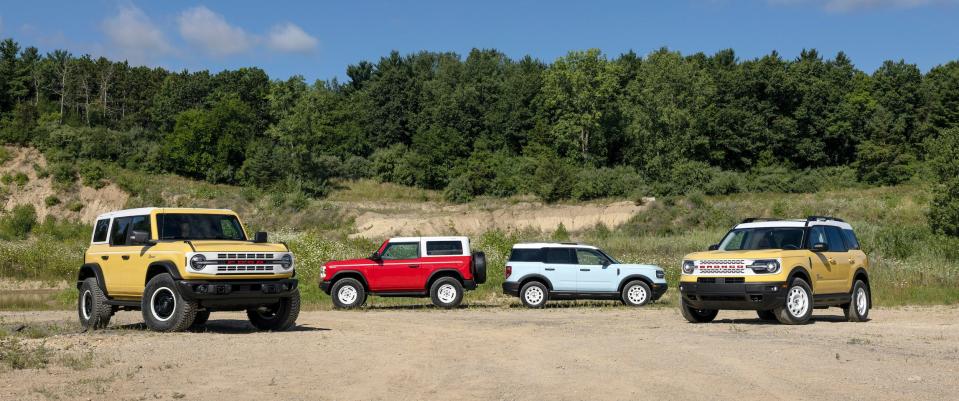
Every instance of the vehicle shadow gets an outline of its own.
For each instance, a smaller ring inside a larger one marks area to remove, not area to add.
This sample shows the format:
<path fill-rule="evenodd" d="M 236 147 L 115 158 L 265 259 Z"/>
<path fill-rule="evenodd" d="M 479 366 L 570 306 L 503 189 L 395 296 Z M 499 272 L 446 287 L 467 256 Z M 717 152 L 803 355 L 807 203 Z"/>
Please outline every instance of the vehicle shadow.
<path fill-rule="evenodd" d="M 752 325 L 771 325 L 782 326 L 777 320 L 763 320 L 756 318 L 725 319 L 718 319 L 718 318 L 711 323 L 726 323 Z M 843 316 L 812 316 L 807 324 L 826 323 L 845 323 L 849 321 Z"/>
<path fill-rule="evenodd" d="M 250 324 L 248 320 L 230 319 L 211 319 L 205 325 L 187 330 L 186 332 L 195 333 L 237 334 L 249 334 L 262 332 Z M 150 331 L 150 329 L 143 323 L 136 323 L 111 327 L 110 330 Z M 314 327 L 307 325 L 297 324 L 294 328 L 283 332 L 331 331 L 333 329 L 327 328 Z"/>
<path fill-rule="evenodd" d="M 362 308 L 356 309 L 357 310 L 425 310 L 429 309 L 444 310 L 431 304 L 415 304 L 413 305 L 368 305 Z M 483 309 L 502 308 L 504 307 L 501 305 L 475 304 L 470 304 L 468 305 L 462 305 L 456 308 L 450 309 L 453 310 Z"/>

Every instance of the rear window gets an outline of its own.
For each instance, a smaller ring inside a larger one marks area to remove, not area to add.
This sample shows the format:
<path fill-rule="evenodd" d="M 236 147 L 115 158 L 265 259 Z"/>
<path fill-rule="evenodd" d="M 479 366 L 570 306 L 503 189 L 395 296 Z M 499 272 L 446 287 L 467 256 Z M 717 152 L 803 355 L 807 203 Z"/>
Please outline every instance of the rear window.
<path fill-rule="evenodd" d="M 859 242 L 852 229 L 843 229 L 842 232 L 846 242 L 847 247 L 850 249 L 859 250 L 860 246 Z"/>
<path fill-rule="evenodd" d="M 107 241 L 109 224 L 110 220 L 108 219 L 97 220 L 94 231 L 92 242 L 99 243 Z"/>
<path fill-rule="evenodd" d="M 545 248 L 545 263 L 560 264 L 577 264 L 575 252 L 574 248 Z"/>
<path fill-rule="evenodd" d="M 460 241 L 427 241 L 426 246 L 428 256 L 455 255 L 463 255 L 463 243 Z"/>
<path fill-rule="evenodd" d="M 542 262 L 543 258 L 541 249 L 518 249 L 514 248 L 511 253 L 509 259 L 510 262 Z"/>

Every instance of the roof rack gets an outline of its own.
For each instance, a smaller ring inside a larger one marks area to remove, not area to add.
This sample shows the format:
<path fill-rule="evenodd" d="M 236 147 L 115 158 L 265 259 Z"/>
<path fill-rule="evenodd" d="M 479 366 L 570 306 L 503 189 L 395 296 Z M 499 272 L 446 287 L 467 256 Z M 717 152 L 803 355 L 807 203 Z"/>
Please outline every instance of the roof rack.
<path fill-rule="evenodd" d="M 747 218 L 743 220 L 740 224 L 742 224 L 761 221 L 778 221 L 783 219 L 774 218 L 762 217 L 750 217 L 752 218 Z"/>
<path fill-rule="evenodd" d="M 812 221 L 832 221 L 843 222 L 845 221 L 839 218 L 828 216 L 810 216 L 806 218 L 807 222 Z"/>

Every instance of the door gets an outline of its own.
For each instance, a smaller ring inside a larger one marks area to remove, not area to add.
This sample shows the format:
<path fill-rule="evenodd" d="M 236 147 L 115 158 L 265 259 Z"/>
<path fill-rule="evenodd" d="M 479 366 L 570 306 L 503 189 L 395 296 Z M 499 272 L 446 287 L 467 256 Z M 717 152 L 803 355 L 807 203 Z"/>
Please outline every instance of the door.
<path fill-rule="evenodd" d="M 131 238 L 135 230 L 147 233 L 148 238 L 152 238 L 152 231 L 150 215 L 132 217 L 129 230 L 126 236 L 126 249 L 130 251 L 128 255 L 121 255 L 121 258 L 125 263 L 124 273 L 123 277 L 129 287 L 135 295 L 142 296 L 146 281 L 146 273 L 150 262 L 149 253 L 151 247 L 146 244 L 138 243 L 134 243 Z M 128 256 L 129 259 L 123 260 L 123 256 Z"/>
<path fill-rule="evenodd" d="M 391 242 L 386 245 L 381 253 L 378 265 L 373 268 L 375 274 L 371 283 L 374 290 L 381 291 L 395 291 L 418 290 L 423 290 L 422 267 L 419 263 L 420 242 Z"/>
<path fill-rule="evenodd" d="M 140 231 L 151 232 L 149 215 L 141 216 L 120 217 L 115 219 L 110 234 L 110 248 L 107 253 L 108 259 L 108 272 L 104 272 L 116 286 L 116 294 L 124 296 L 140 296 L 145 286 L 145 275 L 147 267 L 146 247 L 142 244 L 134 244 L 130 238 L 134 231 Z M 109 289 L 112 284 L 108 284 Z"/>
<path fill-rule="evenodd" d="M 813 252 L 812 263 L 812 273 L 814 277 L 813 290 L 815 294 L 832 294 L 844 292 L 842 288 L 845 278 L 843 273 L 848 270 L 848 256 L 838 228 L 827 226 L 818 225 L 810 227 L 808 243 L 810 247 L 818 243 L 827 244 L 827 250 L 822 252 Z"/>
<path fill-rule="evenodd" d="M 616 269 L 611 267 L 611 262 L 603 254 L 591 249 L 576 249 L 576 253 L 579 269 L 577 276 L 577 292 L 616 292 L 618 284 Z"/>
<path fill-rule="evenodd" d="M 101 259 L 100 263 L 104 274 L 108 291 L 111 295 L 122 296 L 131 296 L 133 291 L 129 287 L 129 279 L 125 276 L 127 264 L 130 257 L 130 253 L 126 246 L 127 233 L 132 221 L 132 217 L 121 217 L 114 218 L 109 235 L 109 248 L 100 254 Z"/>
<path fill-rule="evenodd" d="M 573 292 L 577 291 L 577 275 L 580 267 L 577 262 L 574 248 L 545 248 L 544 269 L 544 275 L 549 279 L 552 284 L 554 291 L 567 292 Z"/>

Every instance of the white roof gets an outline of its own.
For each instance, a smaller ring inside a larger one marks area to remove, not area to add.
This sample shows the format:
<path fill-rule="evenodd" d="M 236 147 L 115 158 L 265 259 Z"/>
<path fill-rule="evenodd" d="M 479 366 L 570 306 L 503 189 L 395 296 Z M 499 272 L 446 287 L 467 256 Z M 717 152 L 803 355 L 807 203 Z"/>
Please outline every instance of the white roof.
<path fill-rule="evenodd" d="M 536 243 L 518 243 L 513 246 L 514 249 L 536 249 L 548 247 L 560 247 L 579 248 L 594 249 L 598 249 L 597 247 L 589 245 L 584 244 L 564 243 L 556 243 L 538 242 Z"/>
<path fill-rule="evenodd" d="M 807 226 L 807 220 L 803 219 L 791 219 L 789 220 L 781 220 L 759 221 L 739 224 L 734 228 L 759 228 L 782 227 L 803 227 Z M 834 220 L 813 220 L 808 222 L 808 226 L 834 226 L 846 229 L 852 229 L 851 225 L 847 223 Z"/>
<path fill-rule="evenodd" d="M 389 242 L 418 242 L 422 240 L 435 241 L 469 241 L 467 236 L 425 236 L 423 237 L 394 237 L 390 238 Z"/>
<path fill-rule="evenodd" d="M 172 210 L 183 209 L 198 209 L 196 208 L 168 208 L 148 207 L 143 208 L 137 208 L 114 211 L 102 214 L 97 216 L 96 220 L 110 218 L 147 215 L 158 209 L 168 209 Z M 212 210 L 233 213 L 231 210 L 225 209 L 212 209 L 203 208 L 203 210 Z"/>

